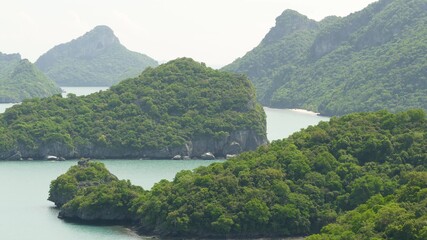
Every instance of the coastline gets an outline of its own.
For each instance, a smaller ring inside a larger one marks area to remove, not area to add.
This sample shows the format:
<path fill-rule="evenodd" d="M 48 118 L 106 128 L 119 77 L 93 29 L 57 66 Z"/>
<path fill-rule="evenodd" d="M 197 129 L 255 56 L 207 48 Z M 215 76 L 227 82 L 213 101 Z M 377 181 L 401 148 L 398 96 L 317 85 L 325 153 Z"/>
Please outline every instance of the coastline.
<path fill-rule="evenodd" d="M 311 111 L 303 109 L 299 109 L 296 108 L 292 109 L 288 109 L 294 112 L 302 113 L 305 114 L 314 115 L 321 116 L 321 114 L 316 112 Z"/>
<path fill-rule="evenodd" d="M 310 115 L 316 116 L 320 116 L 329 117 L 321 114 L 322 113 L 314 112 L 309 110 L 296 108 L 277 108 L 265 106 L 262 107 L 265 108 L 275 111 L 276 109 L 277 111 L 282 110 L 286 110 L 298 113 Z"/>

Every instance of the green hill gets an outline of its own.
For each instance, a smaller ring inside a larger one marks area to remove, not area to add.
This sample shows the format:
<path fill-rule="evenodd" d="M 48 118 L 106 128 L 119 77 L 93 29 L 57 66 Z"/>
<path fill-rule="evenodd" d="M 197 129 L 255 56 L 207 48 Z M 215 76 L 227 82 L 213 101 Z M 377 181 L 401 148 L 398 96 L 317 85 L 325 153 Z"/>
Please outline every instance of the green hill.
<path fill-rule="evenodd" d="M 137 76 L 147 67 L 152 66 L 157 66 L 157 62 L 146 55 L 130 51 L 123 46 L 110 28 L 106 26 L 98 26 L 82 36 L 67 43 L 61 44 L 53 48 L 39 58 L 35 63 L 44 73 L 55 81 L 59 86 L 110 86 L 124 79 Z"/>
<path fill-rule="evenodd" d="M 122 180 L 74 191 L 58 190 L 73 197 L 61 207 L 59 216 L 63 218 L 96 222 L 126 220 L 132 223 L 143 234 L 154 234 L 166 237 L 211 238 L 250 238 L 300 236 L 321 233 L 307 239 L 353 239 L 424 240 L 427 232 L 427 122 L 426 113 L 420 109 L 393 114 L 383 111 L 372 113 L 358 113 L 332 119 L 301 131 L 284 140 L 275 141 L 252 152 L 244 153 L 223 163 L 215 163 L 207 167 L 200 167 L 193 171 L 180 171 L 171 182 L 164 180 L 158 183 L 149 191 L 143 191 Z M 58 191 L 57 185 L 81 186 L 79 176 L 92 176 L 85 170 L 75 167 L 51 183 L 51 194 Z M 101 167 L 100 174 L 106 170 Z"/>
<path fill-rule="evenodd" d="M 253 149 L 267 142 L 266 137 L 265 114 L 261 106 L 256 103 L 254 87 L 245 76 L 214 70 L 192 60 L 183 58 L 172 61 L 155 68 L 147 68 L 139 77 L 125 80 L 105 91 L 81 97 L 71 95 L 64 99 L 59 95 L 44 99 L 26 100 L 21 104 L 8 109 L 0 117 L 0 159 L 11 159 L 28 158 L 39 159 L 52 155 L 68 158 L 88 157 L 93 158 L 144 158 L 169 159 L 177 155 L 200 158 L 204 153 L 210 152 L 219 157 L 224 157 L 228 154 L 234 154 Z"/>
<path fill-rule="evenodd" d="M 312 110 L 327 115 L 342 115 L 346 113 L 387 109 L 393 112 L 411 108 L 420 108 L 427 109 L 427 42 L 427 2 L 423 0 L 381 0 L 360 11 L 343 18 L 329 17 L 319 22 L 314 21 L 294 11 L 286 10 L 276 20 L 276 24 L 256 48 L 223 69 L 229 71 L 247 74 L 256 87 L 259 101 L 266 106 L 282 108 L 302 108 Z"/>
<path fill-rule="evenodd" d="M 50 96 L 61 93 L 60 89 L 53 81 L 48 78 L 36 67 L 26 59 L 22 60 L 20 54 L 6 54 L 0 53 L 0 103 L 13 103 L 20 102 L 24 99 L 33 98 L 41 98 Z"/>

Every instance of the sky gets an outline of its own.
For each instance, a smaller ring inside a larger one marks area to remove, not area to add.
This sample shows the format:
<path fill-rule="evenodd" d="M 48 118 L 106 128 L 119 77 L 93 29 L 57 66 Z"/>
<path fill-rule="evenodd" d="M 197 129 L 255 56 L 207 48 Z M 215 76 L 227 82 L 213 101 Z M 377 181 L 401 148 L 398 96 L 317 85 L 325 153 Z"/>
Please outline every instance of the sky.
<path fill-rule="evenodd" d="M 98 25 L 108 25 L 120 40 L 128 49 L 143 53 L 161 62 L 165 62 L 180 57 L 189 57 L 213 67 L 220 67 L 230 63 L 258 45 L 263 38 L 275 24 L 275 18 L 281 14 L 285 9 L 292 9 L 318 21 L 329 15 L 344 16 L 364 8 L 376 0 L 119 0 L 0 0 L 0 52 L 7 53 L 19 53 L 24 57 L 35 63 L 38 57 L 56 45 L 70 41 L 84 34 Z"/>

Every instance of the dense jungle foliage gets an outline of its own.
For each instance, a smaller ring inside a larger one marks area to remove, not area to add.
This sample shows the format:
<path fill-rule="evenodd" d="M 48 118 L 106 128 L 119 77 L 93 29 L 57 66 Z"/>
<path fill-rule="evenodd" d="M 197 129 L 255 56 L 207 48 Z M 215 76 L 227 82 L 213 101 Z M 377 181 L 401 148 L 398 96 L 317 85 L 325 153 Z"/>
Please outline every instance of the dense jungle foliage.
<path fill-rule="evenodd" d="M 146 55 L 128 50 L 123 46 L 110 28 L 106 26 L 96 26 L 93 30 L 78 38 L 67 43 L 56 46 L 40 57 L 35 64 L 48 76 L 61 86 L 110 86 L 124 79 L 137 76 L 147 67 L 152 67 L 157 66 L 157 62 Z"/>
<path fill-rule="evenodd" d="M 426 217 L 427 209 L 427 119 L 424 110 L 411 110 L 395 114 L 384 111 L 352 114 L 339 118 L 334 117 L 328 122 L 324 122 L 296 133 L 287 139 L 276 141 L 255 151 L 244 153 L 223 163 L 215 163 L 207 167 L 200 167 L 193 171 L 180 171 L 172 181 L 164 180 L 154 185 L 151 190 L 136 195 L 129 184 L 122 190 L 114 187 L 106 192 L 107 187 L 96 187 L 92 190 L 78 192 L 76 197 L 62 207 L 61 212 L 84 214 L 91 211 L 88 205 L 103 211 L 103 203 L 93 198 L 95 193 L 103 199 L 112 191 L 125 193 L 112 195 L 114 199 L 107 198 L 109 207 L 114 206 L 121 207 L 126 201 L 130 217 L 142 233 L 186 237 L 276 237 L 313 235 L 308 239 L 425 239 L 427 227 Z"/>
<path fill-rule="evenodd" d="M 48 200 L 55 202 L 56 205 L 60 207 L 61 206 L 75 197 L 78 191 L 82 188 L 104 184 L 106 184 L 114 181 L 118 181 L 117 177 L 112 174 L 106 169 L 104 164 L 99 162 L 87 162 L 76 166 L 72 166 L 67 172 L 67 174 L 60 175 L 54 182 L 53 180 L 50 186 L 49 196 Z"/>
<path fill-rule="evenodd" d="M 235 131 L 252 131 L 261 138 L 266 139 L 265 114 L 261 106 L 256 103 L 255 91 L 250 81 L 243 75 L 223 72 L 209 68 L 190 59 L 183 58 L 172 61 L 155 68 L 148 68 L 139 77 L 126 80 L 112 87 L 108 90 L 86 96 L 78 97 L 70 93 L 66 99 L 58 95 L 44 99 L 32 99 L 7 109 L 5 113 L 0 115 L 0 158 L 7 159 L 7 153 L 12 152 L 18 148 L 23 157 L 43 158 L 47 155 L 70 157 L 141 157 L 144 152 L 150 150 L 157 151 L 182 146 L 189 140 L 196 137 L 223 138 Z"/>
<path fill-rule="evenodd" d="M 374 111 L 384 109 L 395 112 L 411 108 L 420 108 L 427 109 L 427 23 L 427 2 L 423 0 L 381 0 L 360 11 L 343 18 L 335 17 L 328 17 L 318 23 L 296 12 L 287 10 L 276 19 L 276 24 L 257 47 L 225 68 L 225 70 L 247 74 L 254 83 L 257 90 L 258 99 L 263 105 L 282 108 L 300 108 L 312 110 L 327 115 L 341 115 L 354 112 Z"/>
<path fill-rule="evenodd" d="M 0 52 L 0 103 L 13 103 L 20 102 L 24 99 L 33 98 L 41 98 L 50 96 L 61 93 L 61 89 L 50 79 L 45 76 L 41 71 L 26 59 L 22 60 L 20 54 L 4 54 Z"/>

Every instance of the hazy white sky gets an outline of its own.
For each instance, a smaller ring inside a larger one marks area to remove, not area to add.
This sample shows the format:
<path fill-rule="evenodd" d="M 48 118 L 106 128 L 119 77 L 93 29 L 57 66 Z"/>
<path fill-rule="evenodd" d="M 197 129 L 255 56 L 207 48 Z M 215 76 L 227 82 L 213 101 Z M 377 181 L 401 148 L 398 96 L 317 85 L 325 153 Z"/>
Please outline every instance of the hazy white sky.
<path fill-rule="evenodd" d="M 185 56 L 204 62 L 211 66 L 218 67 L 231 62 L 256 46 L 275 23 L 275 18 L 281 14 L 285 9 L 294 9 L 312 19 L 320 20 L 329 15 L 345 16 L 351 13 L 362 9 L 375 0 L 36 0 L 0 0 L 0 52 L 7 53 L 18 53 L 33 62 L 41 55 L 54 46 L 69 41 L 82 35 L 97 25 L 107 25 L 111 27 L 120 40 L 128 49 L 146 54 L 161 62 Z"/>

